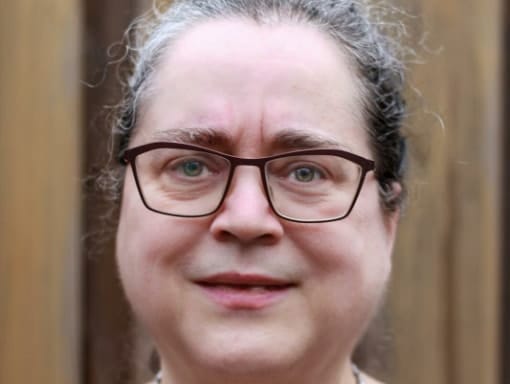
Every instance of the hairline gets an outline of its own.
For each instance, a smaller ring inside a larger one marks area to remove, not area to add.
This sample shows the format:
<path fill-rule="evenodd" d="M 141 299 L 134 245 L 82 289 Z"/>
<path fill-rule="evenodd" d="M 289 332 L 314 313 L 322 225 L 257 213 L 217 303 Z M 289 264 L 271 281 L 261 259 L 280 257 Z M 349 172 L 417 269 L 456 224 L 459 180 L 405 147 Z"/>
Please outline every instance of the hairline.
<path fill-rule="evenodd" d="M 356 113 L 356 117 L 360 119 L 363 129 L 370 135 L 368 116 L 368 91 L 366 86 L 360 73 L 360 69 L 356 62 L 355 55 L 348 48 L 348 44 L 343 41 L 339 41 L 339 37 L 335 36 L 326 28 L 311 20 L 295 19 L 285 15 L 280 15 L 270 20 L 263 19 L 259 20 L 244 14 L 229 14 L 221 15 L 203 16 L 186 24 L 176 33 L 171 36 L 167 35 L 164 43 L 159 48 L 152 64 L 151 69 L 143 80 L 139 90 L 135 93 L 134 106 L 137 116 L 137 122 L 139 122 L 144 113 L 144 106 L 154 96 L 156 88 L 154 85 L 154 80 L 161 68 L 165 57 L 171 54 L 174 45 L 185 35 L 206 24 L 224 21 L 244 21 L 262 27 L 279 27 L 287 25 L 293 25 L 308 28 L 312 28 L 319 32 L 323 37 L 333 44 L 337 52 L 344 59 L 355 85 L 357 91 L 355 103 L 358 105 L 360 113 Z M 133 136 L 138 126 L 136 122 L 130 135 Z"/>

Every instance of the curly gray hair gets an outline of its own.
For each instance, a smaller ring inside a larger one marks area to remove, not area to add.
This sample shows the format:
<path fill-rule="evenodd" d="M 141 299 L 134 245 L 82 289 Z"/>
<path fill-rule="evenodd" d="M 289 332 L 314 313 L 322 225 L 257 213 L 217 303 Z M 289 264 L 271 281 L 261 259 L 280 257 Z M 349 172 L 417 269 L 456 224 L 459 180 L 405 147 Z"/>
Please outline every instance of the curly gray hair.
<path fill-rule="evenodd" d="M 206 20 L 230 18 L 246 18 L 263 25 L 289 22 L 313 25 L 330 36 L 354 63 L 362 86 L 364 114 L 376 163 L 376 175 L 379 185 L 381 200 L 384 208 L 392 212 L 401 205 L 405 194 L 406 143 L 401 128 L 405 112 L 405 103 L 402 95 L 404 82 L 404 67 L 398 56 L 398 43 L 383 32 L 383 23 L 371 16 L 367 3 L 360 0 L 175 0 L 169 7 L 161 8 L 154 6 L 151 13 L 135 21 L 128 31 L 127 55 L 130 65 L 122 101 L 118 107 L 114 133 L 118 140 L 120 157 L 126 148 L 133 130 L 136 126 L 138 109 L 150 84 L 153 75 L 164 53 L 180 35 L 195 25 Z M 394 187 L 397 183 L 403 188 L 398 194 Z"/>

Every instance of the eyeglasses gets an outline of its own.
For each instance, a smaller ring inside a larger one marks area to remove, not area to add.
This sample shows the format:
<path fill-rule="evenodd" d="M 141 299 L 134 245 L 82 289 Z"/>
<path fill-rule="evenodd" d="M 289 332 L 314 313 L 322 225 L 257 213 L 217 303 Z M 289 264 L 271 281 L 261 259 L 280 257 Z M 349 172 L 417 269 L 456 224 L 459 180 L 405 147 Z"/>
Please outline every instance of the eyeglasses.
<path fill-rule="evenodd" d="M 210 215 L 218 210 L 226 196 L 236 167 L 241 166 L 254 166 L 259 168 L 263 185 L 269 204 L 276 215 L 290 221 L 308 223 L 328 222 L 343 219 L 349 215 L 361 190 L 367 172 L 374 170 L 374 162 L 354 154 L 340 150 L 328 149 L 301 150 L 260 158 L 241 158 L 198 146 L 178 143 L 156 142 L 139 146 L 125 151 L 123 162 L 131 165 L 137 187 L 143 203 L 149 210 L 163 214 L 181 217 L 200 217 Z"/>

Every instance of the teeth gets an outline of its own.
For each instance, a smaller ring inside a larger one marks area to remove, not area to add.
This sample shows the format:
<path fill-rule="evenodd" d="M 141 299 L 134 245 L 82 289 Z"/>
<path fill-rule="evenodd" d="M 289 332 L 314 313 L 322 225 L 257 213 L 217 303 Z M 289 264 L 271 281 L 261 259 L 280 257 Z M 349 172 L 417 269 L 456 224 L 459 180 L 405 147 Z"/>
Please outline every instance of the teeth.
<path fill-rule="evenodd" d="M 214 284 L 206 283 L 205 286 L 215 287 L 220 288 L 232 290 L 240 290 L 252 292 L 257 293 L 265 292 L 274 290 L 278 290 L 286 288 L 288 286 L 272 285 L 255 285 L 233 284 L 228 284 L 224 283 L 220 284 Z"/>
<path fill-rule="evenodd" d="M 252 286 L 248 288 L 249 291 L 254 292 L 263 292 L 267 291 L 267 289 L 266 287 L 256 286 Z"/>
<path fill-rule="evenodd" d="M 265 292 L 271 289 L 272 287 L 267 286 L 247 285 L 223 285 L 223 287 L 227 289 L 247 291 L 257 293 Z"/>
<path fill-rule="evenodd" d="M 239 290 L 243 290 L 253 292 L 261 292 L 265 291 L 269 289 L 269 287 L 253 285 L 226 285 L 225 287 L 230 289 Z"/>

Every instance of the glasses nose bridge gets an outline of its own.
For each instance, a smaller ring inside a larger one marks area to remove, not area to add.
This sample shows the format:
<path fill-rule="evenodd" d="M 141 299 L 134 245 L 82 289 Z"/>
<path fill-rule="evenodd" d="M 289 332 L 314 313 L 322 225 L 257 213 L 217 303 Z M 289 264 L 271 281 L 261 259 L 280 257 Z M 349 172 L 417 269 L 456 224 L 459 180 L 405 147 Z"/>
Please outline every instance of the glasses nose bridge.
<path fill-rule="evenodd" d="M 245 166 L 256 167 L 259 169 L 260 175 L 264 184 L 265 184 L 264 175 L 264 169 L 266 161 L 265 159 L 257 158 L 245 158 L 231 157 L 230 159 L 232 176 L 233 176 L 236 169 L 240 166 Z"/>
<path fill-rule="evenodd" d="M 230 176 L 226 190 L 227 188 L 226 194 L 232 187 L 232 182 L 234 178 L 235 172 L 238 167 L 246 166 L 249 167 L 255 167 L 259 169 L 259 172 L 262 189 L 264 193 L 266 198 L 270 204 L 267 188 L 267 184 L 265 178 L 265 172 L 264 168 L 267 161 L 263 158 L 248 158 L 230 157 L 229 159 L 231 166 Z"/>

